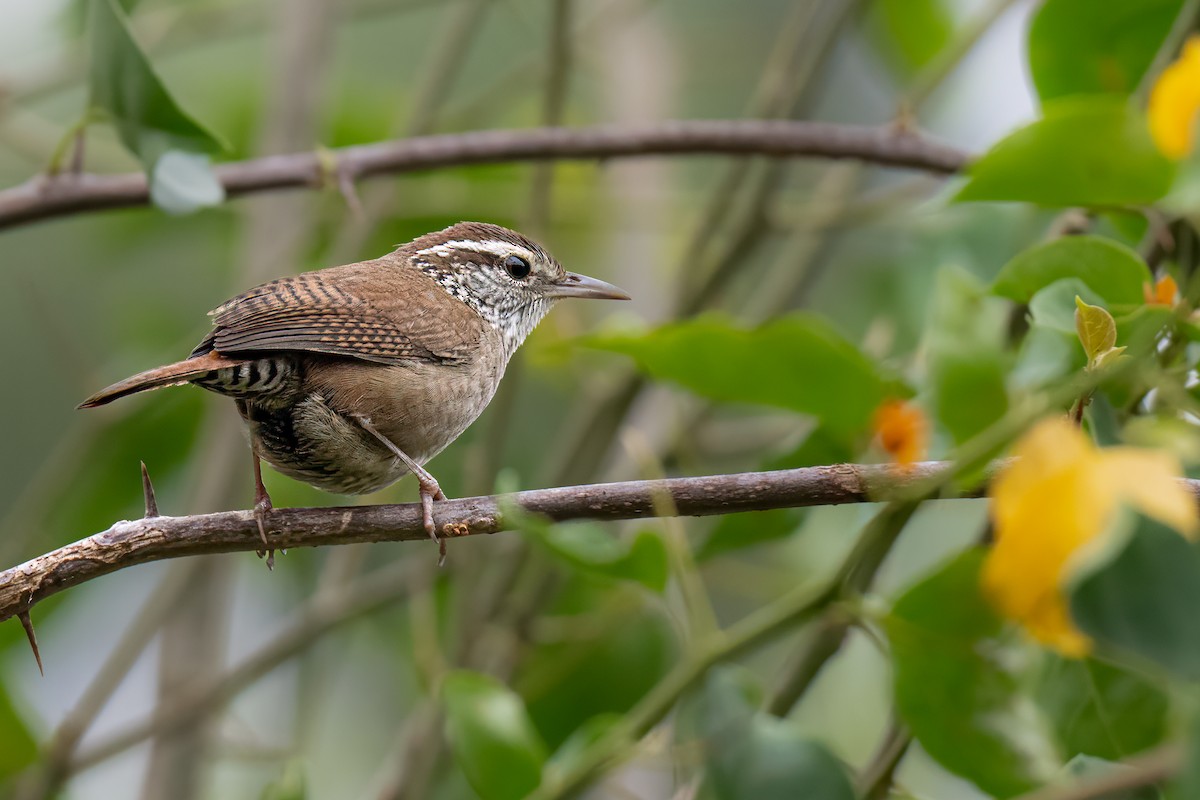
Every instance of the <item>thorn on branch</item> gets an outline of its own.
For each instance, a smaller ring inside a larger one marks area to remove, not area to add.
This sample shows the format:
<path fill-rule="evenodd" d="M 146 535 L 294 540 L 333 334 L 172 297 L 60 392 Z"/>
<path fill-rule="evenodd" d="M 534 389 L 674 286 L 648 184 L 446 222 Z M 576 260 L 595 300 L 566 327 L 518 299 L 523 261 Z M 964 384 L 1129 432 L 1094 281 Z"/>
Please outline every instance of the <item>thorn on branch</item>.
<path fill-rule="evenodd" d="M 141 468 L 142 484 L 144 496 L 145 509 L 144 518 L 150 518 L 159 517 L 159 513 L 155 493 L 145 462 L 140 463 Z"/>
<path fill-rule="evenodd" d="M 17 615 L 23 627 L 30 645 L 39 669 L 40 674 L 44 677 L 44 670 L 35 632 L 28 609 L 17 613 Z"/>

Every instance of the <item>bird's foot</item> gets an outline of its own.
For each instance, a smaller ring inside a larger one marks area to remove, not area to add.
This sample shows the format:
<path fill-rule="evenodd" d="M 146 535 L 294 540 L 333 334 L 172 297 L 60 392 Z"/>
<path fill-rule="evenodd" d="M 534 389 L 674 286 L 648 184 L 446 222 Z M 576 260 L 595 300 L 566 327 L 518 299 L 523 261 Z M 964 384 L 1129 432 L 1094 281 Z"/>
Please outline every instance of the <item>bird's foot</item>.
<path fill-rule="evenodd" d="M 429 536 L 439 546 L 439 567 L 444 566 L 446 559 L 446 543 L 444 538 L 438 536 L 436 527 L 433 517 L 433 501 L 438 500 L 447 500 L 446 496 L 435 479 L 427 472 L 423 475 L 418 475 L 420 498 L 422 506 L 424 527 Z"/>
<path fill-rule="evenodd" d="M 273 571 L 274 563 L 274 548 L 270 546 L 267 534 L 267 527 L 266 522 L 267 516 L 273 509 L 272 502 L 265 489 L 257 493 L 253 510 L 263 548 L 257 551 L 257 555 L 261 558 L 265 556 L 267 568 Z"/>
<path fill-rule="evenodd" d="M 370 418 L 364 415 L 355 415 L 354 418 L 361 427 L 381 443 L 414 474 L 418 481 L 423 514 L 423 525 L 430 538 L 439 545 L 439 566 L 443 566 L 446 559 L 446 545 L 444 540 L 438 536 L 433 516 L 433 500 L 447 500 L 435 478 L 420 464 L 406 454 L 393 442 L 375 428 Z"/>

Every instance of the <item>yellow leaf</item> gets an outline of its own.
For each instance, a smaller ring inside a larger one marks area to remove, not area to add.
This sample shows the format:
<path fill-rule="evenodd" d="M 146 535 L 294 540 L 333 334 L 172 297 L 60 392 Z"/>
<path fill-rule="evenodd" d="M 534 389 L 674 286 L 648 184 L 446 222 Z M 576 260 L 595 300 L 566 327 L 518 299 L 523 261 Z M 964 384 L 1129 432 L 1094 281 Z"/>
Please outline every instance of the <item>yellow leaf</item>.
<path fill-rule="evenodd" d="M 1195 142 L 1197 115 L 1200 110 L 1200 37 L 1192 37 L 1185 45 L 1179 58 L 1163 70 L 1156 81 L 1150 93 L 1147 110 L 1150 132 L 1157 147 L 1167 157 L 1178 160 L 1186 157 L 1193 149 Z"/>
<path fill-rule="evenodd" d="M 1116 340 L 1116 327 L 1112 315 L 1104 308 L 1087 304 L 1077 295 L 1075 299 L 1076 304 L 1075 321 L 1078 336 L 1088 357 L 1090 366 L 1094 366 L 1096 360 L 1099 356 L 1113 348 Z"/>
<path fill-rule="evenodd" d="M 1014 461 L 993 481 L 990 491 L 996 542 L 984 565 L 982 580 L 984 592 L 1000 613 L 1019 622 L 1036 638 L 1069 657 L 1086 655 L 1090 641 L 1072 625 L 1063 590 L 1074 568 L 1096 547 L 1103 545 L 1103 537 L 1119 507 L 1125 503 L 1189 535 L 1195 535 L 1200 524 L 1194 500 L 1177 480 L 1181 470 L 1175 458 L 1162 452 L 1132 448 L 1097 449 L 1078 428 L 1059 417 L 1039 423 L 1013 449 Z"/>

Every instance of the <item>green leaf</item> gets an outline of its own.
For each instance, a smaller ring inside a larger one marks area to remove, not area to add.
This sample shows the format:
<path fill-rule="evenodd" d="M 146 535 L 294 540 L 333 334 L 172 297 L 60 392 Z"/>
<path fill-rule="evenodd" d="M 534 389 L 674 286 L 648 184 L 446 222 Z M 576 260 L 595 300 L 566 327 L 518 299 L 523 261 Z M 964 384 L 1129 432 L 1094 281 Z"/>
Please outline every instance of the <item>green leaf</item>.
<path fill-rule="evenodd" d="M 482 674 L 465 671 L 454 671 L 447 675 L 441 688 L 446 711 L 447 734 L 459 763 L 471 785 L 483 800 L 519 800 L 539 785 L 545 757 L 545 747 L 529 719 L 521 699 L 496 679 Z"/>
<path fill-rule="evenodd" d="M 885 394 L 885 384 L 872 362 L 817 317 L 795 313 L 752 330 L 737 329 L 729 320 L 713 315 L 663 326 L 639 336 L 627 335 L 598 336 L 583 340 L 588 346 L 632 356 L 643 371 L 655 378 L 674 382 L 715 401 L 754 403 L 792 410 L 814 416 L 832 433 L 843 438 L 861 432 Z"/>
<path fill-rule="evenodd" d="M 652 531 L 639 531 L 632 540 L 621 541 L 598 525 L 580 523 L 576 524 L 550 526 L 539 533 L 539 541 L 558 557 L 580 570 L 599 576 L 636 581 L 657 592 L 663 591 L 666 585 L 669 569 L 666 547 L 659 535 Z"/>
<path fill-rule="evenodd" d="M 30 731 L 13 706 L 6 686 L 0 682 L 0 780 L 10 778 L 34 763 L 38 755 L 38 746 Z"/>
<path fill-rule="evenodd" d="M 803 522 L 804 512 L 800 509 L 776 509 L 767 511 L 738 513 L 723 516 L 696 552 L 696 559 L 701 562 L 745 548 L 785 538 L 795 532 Z"/>
<path fill-rule="evenodd" d="M 545 773 L 548 782 L 552 783 L 571 771 L 593 746 L 617 726 L 622 719 L 621 715 L 613 713 L 602 713 L 588 719 L 573 732 L 558 748 L 545 765 Z"/>
<path fill-rule="evenodd" d="M 841 765 L 823 746 L 806 739 L 794 724 L 759 711 L 748 700 L 745 679 L 736 668 L 724 667 L 709 672 L 697 712 L 706 752 L 707 771 L 705 785 L 716 800 L 791 800 L 802 797 L 806 800 L 853 800 L 854 794 Z"/>
<path fill-rule="evenodd" d="M 1092 659 L 1068 659 L 1047 653 L 1035 692 L 1037 700 L 1052 721 L 1058 739 L 1067 753 L 1084 753 L 1110 760 L 1120 760 L 1129 754 L 1148 749 L 1161 742 L 1168 733 L 1168 700 L 1164 691 L 1137 674 L 1115 665 Z"/>
<path fill-rule="evenodd" d="M 1136 89 L 1163 43 L 1183 5 L 1183 0 L 1139 0 L 1133 3 L 1122 0 L 1046 0 L 1033 18 L 1029 35 L 1029 63 L 1033 82 L 1043 101 L 1066 95 L 1108 93 L 1129 95 Z"/>
<path fill-rule="evenodd" d="M 1116 340 L 1116 322 L 1106 308 L 1087 304 L 1080 297 L 1076 296 L 1075 326 L 1078 337 L 1089 360 L 1094 364 L 1106 353 L 1114 348 Z"/>
<path fill-rule="evenodd" d="M 219 205 L 225 199 L 224 188 L 211 168 L 211 161 L 207 155 L 191 153 L 178 150 L 169 150 L 160 157 L 151 170 L 150 185 L 150 195 L 154 204 L 168 213 L 177 214 L 188 214 L 201 208 Z"/>
<path fill-rule="evenodd" d="M 1021 681 L 1014 665 L 1021 662 L 999 637 L 1003 626 L 979 592 L 979 573 L 983 557 L 981 550 L 969 550 L 906 592 L 894 606 L 885 626 L 892 648 L 896 708 L 928 754 L 948 770 L 971 781 L 987 793 L 1002 798 L 1017 795 L 1044 783 L 1057 771 L 1056 748 L 1043 715 L 1021 691 Z"/>
<path fill-rule="evenodd" d="M 1002 268 L 991 289 L 994 293 L 1018 302 L 1029 303 L 1036 293 L 1059 280 L 1073 278 L 1080 280 L 1110 305 L 1133 305 L 1143 303 L 1142 285 L 1150 279 L 1150 271 L 1136 252 L 1114 241 L 1094 236 L 1073 236 L 1063 238 L 1023 251 Z"/>
<path fill-rule="evenodd" d="M 966 442 L 1004 416 L 1008 409 L 1008 400 L 1006 382 L 1007 360 L 1000 352 L 980 351 L 973 356 L 964 350 L 939 352 L 934 360 L 931 378 L 937 419 L 950 433 L 954 441 L 960 444 Z"/>
<path fill-rule="evenodd" d="M 115 0 L 91 0 L 90 17 L 91 66 L 89 72 L 89 105 L 91 113 L 105 117 L 113 123 L 122 142 L 139 160 L 157 188 L 154 198 L 166 197 L 177 209 L 221 202 L 224 192 L 203 161 L 172 158 L 161 175 L 156 175 L 160 160 L 171 151 L 194 154 L 216 152 L 225 148 L 217 137 L 180 108 L 156 73 L 132 34 L 125 13 Z"/>
<path fill-rule="evenodd" d="M 1078 342 L 1078 334 L 1076 324 L 1076 298 L 1082 298 L 1090 303 L 1098 305 L 1104 303 L 1103 299 L 1086 284 L 1077 278 L 1066 278 L 1056 281 L 1038 291 L 1029 302 L 1029 311 L 1034 324 L 1067 334 L 1075 346 Z"/>
<path fill-rule="evenodd" d="M 969 168 L 969 179 L 955 198 L 960 201 L 1003 201 L 1026 202 L 1047 206 L 1103 207 L 1151 204 L 1165 195 L 1171 186 L 1176 166 L 1159 152 L 1150 138 L 1144 117 L 1122 98 L 1092 95 L 1064 98 L 1045 104 L 1043 117 L 1001 140 Z"/>
<path fill-rule="evenodd" d="M 586 522 L 557 524 L 542 516 L 528 512 L 513 503 L 502 503 L 502 513 L 515 527 L 527 532 L 537 542 L 562 561 L 588 574 L 608 578 L 636 581 L 656 592 L 664 591 L 669 574 L 669 564 L 666 546 L 658 534 L 649 530 L 640 531 L 631 539 L 619 539 L 598 524 Z"/>
<path fill-rule="evenodd" d="M 875 0 L 870 6 L 869 22 L 872 28 L 880 31 L 886 39 L 886 44 L 895 51 L 907 69 L 916 70 L 926 65 L 946 46 L 954 32 L 954 19 L 946 0 Z"/>
<path fill-rule="evenodd" d="M 1070 608 L 1075 623 L 1102 647 L 1147 659 L 1186 679 L 1194 680 L 1200 677 L 1200 551 L 1171 528 L 1148 517 L 1126 513 L 1118 524 L 1118 533 L 1128 538 L 1106 563 L 1099 561 L 1074 582 L 1070 597 Z"/>

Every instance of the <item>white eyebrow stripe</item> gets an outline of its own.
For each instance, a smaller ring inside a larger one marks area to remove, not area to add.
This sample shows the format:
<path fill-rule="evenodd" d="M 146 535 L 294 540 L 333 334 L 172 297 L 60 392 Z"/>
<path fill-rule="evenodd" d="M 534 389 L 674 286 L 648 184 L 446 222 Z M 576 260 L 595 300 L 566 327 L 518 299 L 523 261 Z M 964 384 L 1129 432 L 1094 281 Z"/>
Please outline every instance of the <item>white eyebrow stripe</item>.
<path fill-rule="evenodd" d="M 432 254 L 442 257 L 448 257 L 456 250 L 463 250 L 501 257 L 513 254 L 524 254 L 532 259 L 535 255 L 523 247 L 507 242 L 496 240 L 452 240 L 418 251 L 417 255 Z"/>

